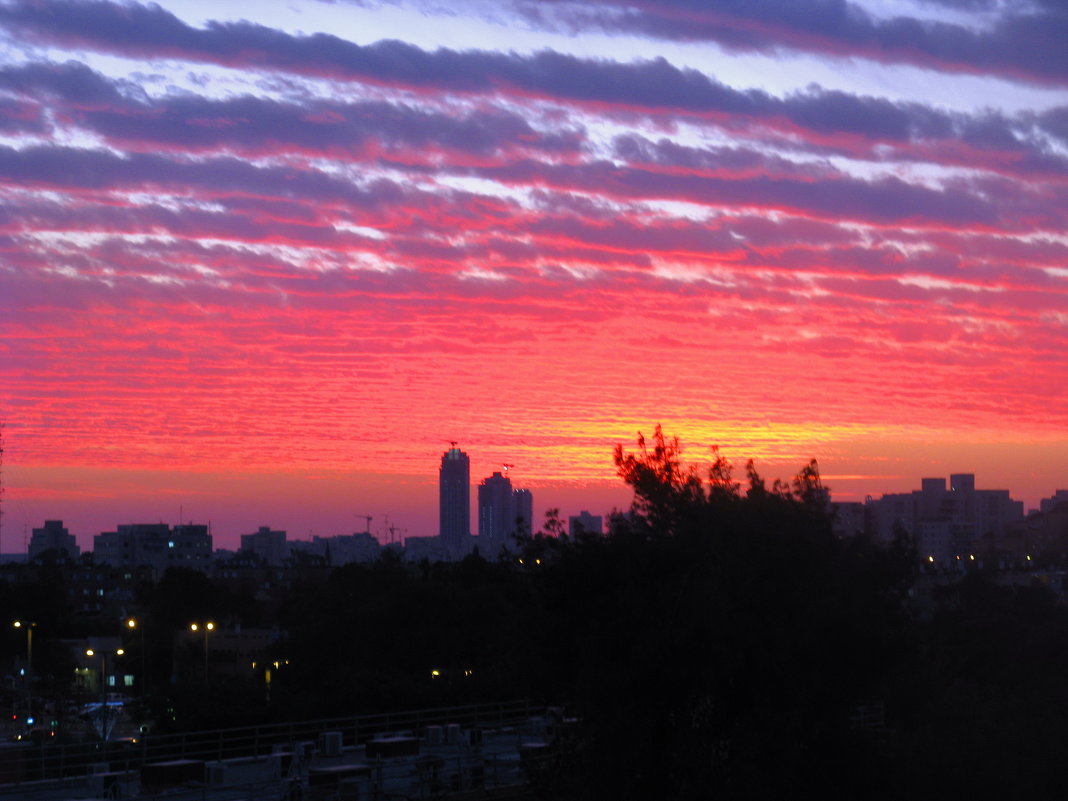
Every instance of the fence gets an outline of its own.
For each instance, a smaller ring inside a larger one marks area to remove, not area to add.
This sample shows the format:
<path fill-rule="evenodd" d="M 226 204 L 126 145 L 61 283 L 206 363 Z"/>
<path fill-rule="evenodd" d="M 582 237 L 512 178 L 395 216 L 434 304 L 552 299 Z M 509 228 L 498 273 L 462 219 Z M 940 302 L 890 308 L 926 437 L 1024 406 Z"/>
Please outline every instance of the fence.
<path fill-rule="evenodd" d="M 521 700 L 515 701 L 415 710 L 172 734 L 149 734 L 132 740 L 104 743 L 11 744 L 0 747 L 0 798 L 27 798 L 32 787 L 95 774 L 113 774 L 139 770 L 143 765 L 184 760 L 222 761 L 263 756 L 300 742 L 316 743 L 323 732 L 339 732 L 342 747 L 355 748 L 378 736 L 406 732 L 422 737 L 426 726 L 456 724 L 464 728 L 498 728 L 518 725 L 536 715 L 544 715 L 546 708 Z"/>

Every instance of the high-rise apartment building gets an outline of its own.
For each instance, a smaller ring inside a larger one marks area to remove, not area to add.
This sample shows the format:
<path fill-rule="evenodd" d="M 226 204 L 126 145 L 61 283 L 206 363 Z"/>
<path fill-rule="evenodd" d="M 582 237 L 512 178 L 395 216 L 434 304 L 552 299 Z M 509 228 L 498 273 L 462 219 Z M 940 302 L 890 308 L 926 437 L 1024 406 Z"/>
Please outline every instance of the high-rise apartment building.
<path fill-rule="evenodd" d="M 487 558 L 496 558 L 502 549 L 514 549 L 514 535 L 520 532 L 529 533 L 531 529 L 532 507 L 532 493 L 525 489 L 513 489 L 510 479 L 498 471 L 482 481 L 478 489 L 479 531 L 479 550 Z"/>
<path fill-rule="evenodd" d="M 470 464 L 468 455 L 456 447 L 452 447 L 443 454 L 439 473 L 439 501 L 440 521 L 439 534 L 446 553 L 452 558 L 458 558 L 466 552 L 470 535 Z"/>
<path fill-rule="evenodd" d="M 134 568 L 144 566 L 153 568 L 161 575 L 169 566 L 184 567 L 204 571 L 210 568 L 212 556 L 212 538 L 207 525 L 185 524 L 172 528 L 165 523 L 153 524 L 120 524 L 115 532 L 104 532 L 94 537 L 94 561 L 99 564 L 107 564 L 117 568 Z"/>
<path fill-rule="evenodd" d="M 1040 500 L 1040 510 L 1043 514 L 1051 512 L 1060 505 L 1068 505 L 1068 490 L 1062 489 L 1057 489 L 1053 496 Z"/>
<path fill-rule="evenodd" d="M 513 495 L 514 505 L 515 529 L 518 534 L 521 531 L 526 534 L 533 534 L 533 505 L 532 494 L 531 490 L 519 488 L 514 490 Z"/>
<path fill-rule="evenodd" d="M 915 538 L 917 551 L 925 563 L 939 565 L 955 562 L 961 554 L 968 554 L 980 547 L 984 538 L 1002 537 L 1010 525 L 1023 520 L 1023 502 L 1012 500 L 1008 490 L 976 489 L 974 474 L 951 474 L 948 489 L 945 478 L 922 478 L 920 490 L 909 493 L 884 494 L 880 499 L 868 501 L 866 511 L 869 517 L 869 534 L 877 541 L 885 543 L 891 541 L 898 526 Z"/>
<path fill-rule="evenodd" d="M 240 550 L 252 553 L 261 559 L 265 565 L 273 567 L 281 566 L 290 555 L 286 532 L 281 530 L 273 530 L 265 526 L 260 528 L 254 533 L 241 535 L 240 540 L 241 544 Z"/>
<path fill-rule="evenodd" d="M 479 549 L 482 555 L 491 559 L 496 557 L 514 529 L 514 514 L 513 491 L 510 479 L 495 471 L 490 477 L 483 479 L 478 488 L 478 523 Z"/>

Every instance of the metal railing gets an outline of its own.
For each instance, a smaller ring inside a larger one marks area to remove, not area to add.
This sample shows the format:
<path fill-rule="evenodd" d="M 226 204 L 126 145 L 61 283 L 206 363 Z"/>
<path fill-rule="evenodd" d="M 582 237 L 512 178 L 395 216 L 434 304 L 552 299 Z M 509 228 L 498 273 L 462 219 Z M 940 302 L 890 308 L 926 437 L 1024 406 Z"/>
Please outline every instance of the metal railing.
<path fill-rule="evenodd" d="M 136 739 L 107 743 L 75 743 L 11 744 L 0 748 L 0 798 L 23 797 L 30 787 L 93 774 L 138 771 L 143 765 L 179 760 L 222 761 L 264 756 L 302 742 L 316 743 L 323 732 L 340 732 L 342 748 L 355 748 L 378 736 L 405 732 L 422 737 L 426 726 L 456 724 L 464 728 L 497 728 L 519 725 L 534 716 L 545 714 L 546 708 L 520 700 L 515 701 L 413 710 L 170 734 L 149 734 Z"/>

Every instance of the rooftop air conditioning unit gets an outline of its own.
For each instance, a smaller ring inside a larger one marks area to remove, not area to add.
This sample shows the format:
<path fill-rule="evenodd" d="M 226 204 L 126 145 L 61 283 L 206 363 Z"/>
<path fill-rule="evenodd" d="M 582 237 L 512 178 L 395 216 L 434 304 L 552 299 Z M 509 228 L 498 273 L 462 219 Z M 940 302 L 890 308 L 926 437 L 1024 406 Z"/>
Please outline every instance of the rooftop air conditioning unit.
<path fill-rule="evenodd" d="M 226 772 L 226 766 L 220 763 L 206 764 L 206 781 L 209 786 L 218 786 L 226 784 L 227 780 Z"/>
<path fill-rule="evenodd" d="M 444 739 L 444 731 L 442 725 L 427 725 L 425 729 L 425 740 L 428 746 L 439 745 L 443 743 Z"/>
<path fill-rule="evenodd" d="M 479 728 L 472 728 L 465 731 L 465 740 L 467 745 L 472 747 L 481 746 L 483 742 L 483 731 Z"/>
<path fill-rule="evenodd" d="M 341 755 L 342 747 L 342 733 L 335 731 L 321 733 L 319 739 L 319 748 L 321 755 L 328 757 L 337 757 Z"/>

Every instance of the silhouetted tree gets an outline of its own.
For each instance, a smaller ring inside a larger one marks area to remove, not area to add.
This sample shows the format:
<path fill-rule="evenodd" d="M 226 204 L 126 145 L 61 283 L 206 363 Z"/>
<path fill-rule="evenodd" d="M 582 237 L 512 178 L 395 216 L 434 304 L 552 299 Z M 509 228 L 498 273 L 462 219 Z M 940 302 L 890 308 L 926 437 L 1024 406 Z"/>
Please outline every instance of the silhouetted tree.
<path fill-rule="evenodd" d="M 824 489 L 814 460 L 789 483 L 774 481 L 771 490 L 750 461 L 744 496 L 728 461 L 716 451 L 705 481 L 696 467 L 683 464 L 680 443 L 657 428 L 651 443 L 640 437 L 636 454 L 617 447 L 615 457 L 620 474 L 635 492 L 629 517 L 615 517 L 610 535 L 601 541 L 562 546 L 531 573 L 549 613 L 541 647 L 568 676 L 566 693 L 583 723 L 574 751 L 573 785 L 556 783 L 556 793 L 617 798 L 793 795 L 807 788 L 826 792 L 828 776 L 854 793 L 879 790 L 884 754 L 879 741 L 851 728 L 852 713 L 861 705 L 884 701 L 888 678 L 907 649 L 903 605 L 910 574 L 906 565 L 860 540 L 843 543 L 832 537 Z M 545 544 L 532 540 L 525 556 L 545 555 Z"/>

